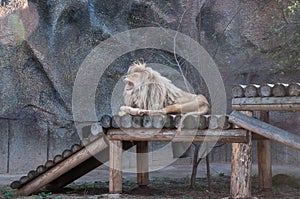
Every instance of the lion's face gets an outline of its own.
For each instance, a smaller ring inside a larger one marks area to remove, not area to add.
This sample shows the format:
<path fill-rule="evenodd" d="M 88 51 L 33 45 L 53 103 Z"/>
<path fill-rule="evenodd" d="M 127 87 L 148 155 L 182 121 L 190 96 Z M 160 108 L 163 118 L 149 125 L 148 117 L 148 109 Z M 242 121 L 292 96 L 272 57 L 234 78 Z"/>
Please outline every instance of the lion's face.
<path fill-rule="evenodd" d="M 141 85 L 143 81 L 142 76 L 143 75 L 139 72 L 135 72 L 131 74 L 126 75 L 124 81 L 125 86 L 125 90 L 126 92 L 130 92 L 134 90 L 134 88 L 136 88 L 140 85 Z"/>

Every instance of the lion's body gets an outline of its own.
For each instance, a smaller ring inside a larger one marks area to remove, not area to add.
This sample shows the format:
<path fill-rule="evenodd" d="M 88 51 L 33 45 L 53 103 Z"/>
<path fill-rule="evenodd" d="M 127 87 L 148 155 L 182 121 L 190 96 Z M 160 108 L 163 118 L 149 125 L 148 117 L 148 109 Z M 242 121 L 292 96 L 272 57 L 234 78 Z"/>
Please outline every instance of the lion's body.
<path fill-rule="evenodd" d="M 207 113 L 209 109 L 209 105 L 207 99 L 202 95 L 197 95 L 186 92 L 177 87 L 168 79 L 164 77 L 159 73 L 148 67 L 146 67 L 144 63 L 136 62 L 129 68 L 126 78 L 125 77 L 124 81 L 126 85 L 124 91 L 124 101 L 126 106 L 121 107 L 121 112 L 125 113 L 129 113 L 134 115 L 141 114 L 157 114 L 180 113 L 184 113 L 193 112 L 201 114 Z"/>

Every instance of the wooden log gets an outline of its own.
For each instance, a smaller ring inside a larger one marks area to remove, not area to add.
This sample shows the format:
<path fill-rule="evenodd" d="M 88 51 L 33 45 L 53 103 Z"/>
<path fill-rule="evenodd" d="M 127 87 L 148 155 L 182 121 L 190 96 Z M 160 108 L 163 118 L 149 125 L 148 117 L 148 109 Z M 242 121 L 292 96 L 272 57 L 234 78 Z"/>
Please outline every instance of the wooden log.
<path fill-rule="evenodd" d="M 20 182 L 22 185 L 27 183 L 29 180 L 28 176 L 22 176 L 19 181 L 20 181 Z"/>
<path fill-rule="evenodd" d="M 300 98 L 295 96 L 293 97 L 268 97 L 260 98 L 262 97 L 256 98 L 236 98 L 232 99 L 232 108 L 235 110 L 241 110 L 262 111 L 299 111 L 300 109 Z"/>
<path fill-rule="evenodd" d="M 121 122 L 121 117 L 118 115 L 114 115 L 112 118 L 112 125 L 111 123 L 113 129 L 114 128 L 120 128 L 121 124 L 120 126 Z"/>
<path fill-rule="evenodd" d="M 132 128 L 132 116 L 128 114 L 121 116 L 120 119 L 120 128 L 126 128 L 124 129 L 131 128 Z"/>
<path fill-rule="evenodd" d="M 36 171 L 38 174 L 39 175 L 43 173 L 47 170 L 45 166 L 43 165 L 39 165 L 36 169 Z"/>
<path fill-rule="evenodd" d="M 78 144 L 75 144 L 71 146 L 71 151 L 74 153 L 78 151 L 82 148 L 82 146 Z"/>
<path fill-rule="evenodd" d="M 144 115 L 143 118 L 143 127 L 146 128 L 152 128 L 153 121 L 152 120 L 152 116 L 148 115 Z"/>
<path fill-rule="evenodd" d="M 230 192 L 231 198 L 235 199 L 238 198 L 251 198 L 251 194 L 252 162 L 252 148 L 251 133 L 249 133 L 250 139 L 248 143 L 233 143 L 232 146 L 232 151 L 231 172 L 231 181 Z"/>
<path fill-rule="evenodd" d="M 202 115 L 200 115 L 199 118 L 198 129 L 203 130 L 208 128 L 208 120 L 206 116 Z"/>
<path fill-rule="evenodd" d="M 174 119 L 175 124 L 175 128 L 178 128 L 180 126 L 182 117 L 181 115 L 176 115 Z"/>
<path fill-rule="evenodd" d="M 226 142 L 231 143 L 235 142 L 240 143 L 247 143 L 249 139 L 247 135 L 247 131 L 242 129 L 236 129 L 222 130 L 218 129 L 214 130 L 197 130 L 199 131 L 185 129 L 182 134 L 175 136 L 177 133 L 177 129 L 162 129 L 158 133 L 156 129 L 131 129 L 129 134 L 120 129 L 110 129 L 107 133 L 108 139 L 113 140 L 136 141 L 162 141 L 185 142 L 191 142 L 191 140 L 195 142 Z M 150 132 L 154 131 L 156 133 L 149 136 L 147 134 L 150 130 Z"/>
<path fill-rule="evenodd" d="M 271 145 L 270 140 L 258 140 L 257 143 L 258 164 L 258 166 L 259 187 L 260 191 L 271 191 L 272 187 L 272 176 L 271 149 Z M 263 112 L 259 112 L 259 118 L 260 120 L 268 123 L 269 121 L 269 112 L 265 111 Z"/>
<path fill-rule="evenodd" d="M 113 194 L 122 192 L 122 141 L 116 140 L 111 140 L 109 141 L 110 145 L 110 150 L 109 154 L 110 158 L 109 157 L 110 162 L 109 181 L 109 193 Z"/>
<path fill-rule="evenodd" d="M 152 124 L 153 128 L 158 129 L 160 129 L 164 127 L 166 120 L 166 116 L 162 115 L 153 115 L 152 118 Z"/>
<path fill-rule="evenodd" d="M 106 129 L 111 127 L 111 120 L 112 120 L 111 116 L 107 115 L 103 115 L 100 120 L 100 124 L 103 128 L 107 128 Z"/>
<path fill-rule="evenodd" d="M 21 187 L 23 185 L 19 182 L 21 181 L 13 181 L 10 185 L 11 188 L 13 189 L 17 189 Z"/>
<path fill-rule="evenodd" d="M 36 177 L 37 175 L 38 177 L 38 173 L 34 170 L 32 170 L 28 172 L 27 176 L 29 179 L 30 180 Z"/>
<path fill-rule="evenodd" d="M 143 125 L 143 117 L 141 116 L 133 116 L 132 119 L 132 124 L 133 128 L 141 128 Z"/>
<path fill-rule="evenodd" d="M 293 83 L 289 85 L 288 88 L 288 95 L 291 96 L 300 96 L 300 83 Z"/>
<path fill-rule="evenodd" d="M 232 89 L 231 94 L 232 92 L 232 97 L 235 98 L 240 98 L 244 97 L 244 87 L 246 86 L 238 85 L 236 87 L 235 85 Z"/>
<path fill-rule="evenodd" d="M 62 161 L 63 159 L 62 155 L 56 155 L 53 160 L 54 164 L 56 164 Z"/>
<path fill-rule="evenodd" d="M 272 94 L 272 88 L 274 85 L 273 86 L 269 84 L 265 84 L 265 85 L 260 86 L 258 92 L 259 96 L 262 97 L 270 97 Z"/>
<path fill-rule="evenodd" d="M 47 184 L 48 184 L 73 168 L 77 166 L 83 162 L 87 160 L 94 155 L 105 149 L 107 145 L 103 138 L 99 138 L 98 140 L 88 145 L 84 148 L 83 148 L 72 156 L 72 158 L 68 158 L 61 162 L 56 165 L 42 174 L 38 177 L 29 182 L 19 189 L 16 190 L 15 193 L 16 196 L 21 195 L 29 195 L 36 191 Z"/>
<path fill-rule="evenodd" d="M 226 115 L 220 115 L 219 117 L 218 115 L 217 124 L 219 129 L 228 129 L 232 126 L 231 125 L 228 120 L 230 118 Z"/>
<path fill-rule="evenodd" d="M 70 157 L 73 153 L 71 150 L 67 149 L 63 151 L 62 156 L 64 159 Z"/>
<path fill-rule="evenodd" d="M 175 128 L 175 116 L 173 115 L 168 114 L 166 117 L 166 122 L 165 120 L 164 128 L 172 128 L 170 129 Z"/>
<path fill-rule="evenodd" d="M 51 160 L 47 160 L 49 161 L 46 161 L 45 165 L 46 169 L 48 169 L 54 166 L 54 162 Z"/>
<path fill-rule="evenodd" d="M 298 136 L 276 127 L 269 124 L 243 114 L 236 111 L 234 111 L 230 114 L 229 119 L 229 121 L 239 126 L 252 132 L 256 133 L 269 139 L 295 149 L 300 150 L 300 136 Z"/>
<path fill-rule="evenodd" d="M 182 129 L 198 129 L 199 125 L 200 122 L 198 121 L 200 120 L 199 117 L 200 119 L 199 115 L 186 115 L 188 116 L 183 116 L 184 118 L 182 122 Z"/>
<path fill-rule="evenodd" d="M 94 123 L 90 126 L 90 133 L 88 137 L 84 137 L 87 138 L 89 138 L 91 136 L 97 136 L 102 133 L 104 132 L 102 125 L 104 125 L 104 126 L 106 125 L 103 120 L 102 124 L 100 122 Z"/>
<path fill-rule="evenodd" d="M 212 115 L 208 116 L 208 121 L 209 123 L 208 128 L 211 129 L 217 129 L 218 127 L 218 116 L 216 115 Z"/>
<path fill-rule="evenodd" d="M 149 179 L 148 156 L 148 142 L 146 141 L 140 141 L 142 142 L 137 142 L 137 149 L 136 147 L 137 153 L 136 152 L 137 157 L 137 184 L 140 186 L 147 186 L 149 183 Z"/>
<path fill-rule="evenodd" d="M 258 95 L 258 85 L 255 85 L 251 84 L 253 85 L 248 85 L 245 89 L 245 97 L 257 97 Z"/>
<path fill-rule="evenodd" d="M 275 97 L 283 97 L 287 95 L 287 93 L 285 85 L 281 84 L 275 84 L 272 90 L 272 95 Z"/>

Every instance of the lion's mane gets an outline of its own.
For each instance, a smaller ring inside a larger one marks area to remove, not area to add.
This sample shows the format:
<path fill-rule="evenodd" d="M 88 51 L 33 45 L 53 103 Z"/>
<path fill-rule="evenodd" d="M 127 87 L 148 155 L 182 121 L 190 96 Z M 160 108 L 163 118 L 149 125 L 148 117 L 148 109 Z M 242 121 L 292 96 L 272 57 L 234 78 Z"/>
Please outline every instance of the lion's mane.
<path fill-rule="evenodd" d="M 179 88 L 172 84 L 171 80 L 164 77 L 159 73 L 153 70 L 149 67 L 145 67 L 145 63 L 138 62 L 134 62 L 132 66 L 129 67 L 127 74 L 128 75 L 135 73 L 139 73 L 142 77 L 143 81 L 141 82 L 134 82 L 135 86 L 131 92 L 124 91 L 124 101 L 127 106 L 149 110 L 156 110 L 164 108 L 165 106 L 173 104 L 178 97 L 182 96 L 185 92 Z"/>

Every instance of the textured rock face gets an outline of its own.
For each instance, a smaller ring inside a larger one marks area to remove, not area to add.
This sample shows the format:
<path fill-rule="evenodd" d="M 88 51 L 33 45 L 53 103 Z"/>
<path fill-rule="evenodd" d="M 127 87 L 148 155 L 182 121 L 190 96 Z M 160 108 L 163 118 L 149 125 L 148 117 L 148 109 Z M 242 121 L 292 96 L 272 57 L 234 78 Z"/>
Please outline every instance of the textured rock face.
<path fill-rule="evenodd" d="M 52 157 L 58 151 L 69 146 L 74 142 L 79 141 L 74 124 L 72 114 L 72 91 L 77 72 L 82 62 L 95 46 L 116 33 L 139 27 L 150 26 L 159 26 L 181 31 L 201 43 L 218 65 L 228 93 L 228 110 L 230 110 L 230 90 L 232 85 L 242 83 L 252 83 L 299 82 L 299 45 L 299 8 L 295 8 L 295 15 L 288 14 L 288 0 L 281 3 L 274 1 L 241 1 L 237 0 L 191 1 L 173 1 L 167 3 L 163 1 L 123 0 L 98 1 L 94 0 L 55 0 L 37 1 L 33 0 L 28 2 L 28 7 L 14 11 L 9 15 L 2 9 L 0 41 L 0 108 L 1 132 L 8 137 L 0 141 L 5 146 L 0 156 L 6 161 L 0 164 L 0 173 L 19 173 L 29 170 L 25 167 L 17 166 L 17 161 L 21 162 L 28 158 L 21 155 L 11 156 L 4 149 L 15 149 L 16 146 L 20 147 L 20 151 L 15 151 L 15 155 L 26 148 L 30 148 L 27 155 L 32 154 L 26 165 L 43 163 L 46 157 Z M 121 57 L 112 64 L 101 77 L 96 95 L 96 106 L 98 116 L 111 113 L 111 101 L 110 97 L 115 86 L 127 69 L 132 60 L 142 58 L 147 62 L 156 62 L 168 65 L 178 71 L 173 55 L 157 50 L 150 49 L 133 52 Z M 183 67 L 185 73 L 196 92 L 202 92 L 206 90 L 205 82 L 185 63 Z M 286 119 L 283 114 L 275 122 Z M 176 80 L 180 75 L 171 77 Z M 35 154 L 36 148 L 41 149 Z"/>

